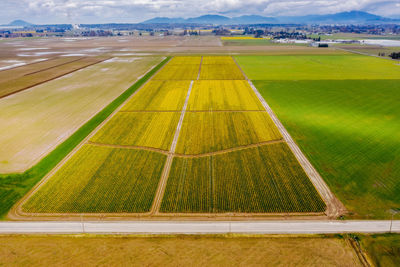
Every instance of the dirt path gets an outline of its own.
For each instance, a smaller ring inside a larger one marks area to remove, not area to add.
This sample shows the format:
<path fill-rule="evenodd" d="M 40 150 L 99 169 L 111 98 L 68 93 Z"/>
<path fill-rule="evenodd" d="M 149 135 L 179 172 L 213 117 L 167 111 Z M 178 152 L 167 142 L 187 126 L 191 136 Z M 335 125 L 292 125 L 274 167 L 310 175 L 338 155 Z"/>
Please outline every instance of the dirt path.
<path fill-rule="evenodd" d="M 281 133 L 284 139 L 290 148 L 300 164 L 321 196 L 326 204 L 327 208 L 326 213 L 329 218 L 336 218 L 345 213 L 346 211 L 344 206 L 336 197 L 331 191 L 323 179 L 317 171 L 303 153 L 288 132 L 257 89 L 249 79 L 236 61 L 233 56 L 233 59 L 242 72 L 244 76 L 255 93 Z"/>
<path fill-rule="evenodd" d="M 128 149 L 145 150 L 160 153 L 166 155 L 172 155 L 173 157 L 188 158 L 197 158 L 211 156 L 218 155 L 226 153 L 238 151 L 251 148 L 274 144 L 285 142 L 283 139 L 278 139 L 276 140 L 271 140 L 252 144 L 239 146 L 225 149 L 216 151 L 198 154 L 183 154 L 175 153 L 170 150 L 170 151 L 163 150 L 159 148 L 149 147 L 145 146 L 125 145 L 107 144 L 88 141 L 87 144 L 103 147 L 117 148 Z"/>
<path fill-rule="evenodd" d="M 190 95 L 194 81 L 191 81 L 185 101 L 177 127 L 174 136 L 168 155 L 159 183 L 150 213 L 153 214 L 157 214 L 161 205 L 162 199 L 165 191 L 166 185 L 170 171 L 171 166 L 180 132 L 182 127 L 183 121 L 185 114 Z"/>
<path fill-rule="evenodd" d="M 174 154 L 175 157 L 188 158 L 197 158 L 211 156 L 218 155 L 226 153 L 238 151 L 251 148 L 259 147 L 261 146 L 275 144 L 285 142 L 282 138 L 278 140 L 273 140 L 261 142 L 253 144 L 246 145 L 240 146 L 235 147 L 217 151 L 204 153 L 200 154 Z"/>

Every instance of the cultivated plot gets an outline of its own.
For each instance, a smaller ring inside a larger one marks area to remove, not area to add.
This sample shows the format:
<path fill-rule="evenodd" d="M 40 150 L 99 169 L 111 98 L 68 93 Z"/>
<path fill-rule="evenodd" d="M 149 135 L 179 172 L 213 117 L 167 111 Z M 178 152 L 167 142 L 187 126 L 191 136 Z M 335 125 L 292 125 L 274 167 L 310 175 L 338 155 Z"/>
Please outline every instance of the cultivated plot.
<path fill-rule="evenodd" d="M 32 69 L 32 65 L 28 68 L 20 67 L 23 69 L 18 74 L 19 68 L 14 69 L 2 72 L 6 78 L 0 79 L 0 98 L 34 86 L 53 79 L 86 67 L 100 62 L 106 59 L 105 57 L 87 57 L 85 58 L 80 58 L 73 60 L 65 61 L 67 60 L 52 60 L 48 62 L 42 64 L 40 70 L 32 70 L 32 72 L 26 73 L 27 71 Z M 11 80 L 10 77 L 15 77 Z M 43 67 L 47 65 L 47 68 Z M 16 74 L 16 76 L 12 75 Z"/>
<path fill-rule="evenodd" d="M 257 87 L 293 137 L 332 190 L 346 206 L 352 216 L 357 218 L 391 218 L 390 210 L 400 205 L 400 144 L 400 80 L 349 80 L 341 81 L 327 80 L 325 81 L 254 81 Z"/>
<path fill-rule="evenodd" d="M 195 80 L 197 79 L 200 66 L 200 64 L 196 64 L 174 65 L 169 65 L 169 62 L 164 68 L 153 77 L 153 80 Z"/>
<path fill-rule="evenodd" d="M 204 56 L 202 60 L 202 64 L 207 65 L 221 65 L 232 64 L 237 65 L 231 56 Z"/>
<path fill-rule="evenodd" d="M 22 208 L 24 212 L 43 213 L 67 213 L 136 212 L 148 212 L 151 207 L 166 156 L 155 152 L 130 149 L 123 149 L 85 145 L 24 204 Z"/>
<path fill-rule="evenodd" d="M 243 69 L 248 77 L 253 80 L 321 80 L 325 79 L 332 80 L 359 79 L 399 79 L 400 75 L 400 66 L 397 62 L 373 57 L 350 54 L 348 55 L 308 55 L 286 56 L 235 56 L 236 59 Z"/>
<path fill-rule="evenodd" d="M 140 110 L 145 111 L 180 111 L 182 108 L 190 85 L 190 81 L 158 81 L 150 81 L 126 104 L 122 107 L 121 111 L 136 111 Z"/>
<path fill-rule="evenodd" d="M 87 121 L 132 85 L 136 80 L 153 66 L 161 61 L 162 57 L 125 57 L 103 62 L 97 64 L 54 80 L 50 81 L 13 95 L 0 99 L 0 173 L 22 172 L 32 166 L 70 136 Z"/>
<path fill-rule="evenodd" d="M 242 73 L 240 69 L 238 68 L 236 64 L 205 64 L 201 66 L 200 79 L 205 80 L 244 80 L 245 78 Z"/>
<path fill-rule="evenodd" d="M 282 137 L 272 120 L 266 112 L 254 112 L 186 112 L 175 153 L 182 154 L 200 154 L 212 152 L 254 144 L 270 141 L 279 141 Z"/>
<path fill-rule="evenodd" d="M 201 111 L 224 110 L 264 110 L 264 108 L 249 85 L 247 81 L 237 80 L 206 80 L 202 81 L 195 81 L 190 95 L 187 110 L 192 111 Z"/>
<path fill-rule="evenodd" d="M 178 66 L 182 65 L 191 64 L 200 65 L 200 63 L 202 59 L 202 57 L 198 56 L 175 56 L 177 57 L 173 57 L 169 62 L 168 65 L 178 65 Z"/>
<path fill-rule="evenodd" d="M 193 158 L 174 158 L 164 197 L 161 206 L 161 212 L 180 213 L 223 213 L 227 212 L 238 213 L 274 213 L 297 212 L 324 212 L 326 207 L 318 193 L 286 144 L 281 143 L 262 146 L 213 156 Z"/>
<path fill-rule="evenodd" d="M 136 146 L 157 148 L 165 150 L 169 150 L 179 120 L 180 112 L 118 112 L 89 140 L 92 142 L 102 144 L 128 146 Z"/>

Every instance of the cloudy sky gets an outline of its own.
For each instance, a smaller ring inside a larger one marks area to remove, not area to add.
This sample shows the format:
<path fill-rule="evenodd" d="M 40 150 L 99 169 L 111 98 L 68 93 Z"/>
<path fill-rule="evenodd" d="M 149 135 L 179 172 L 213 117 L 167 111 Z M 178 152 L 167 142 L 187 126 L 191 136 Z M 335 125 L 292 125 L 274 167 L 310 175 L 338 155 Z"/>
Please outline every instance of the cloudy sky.
<path fill-rule="evenodd" d="M 22 19 L 36 24 L 57 23 L 97 23 L 120 22 L 138 22 L 158 16 L 177 17 L 193 17 L 206 14 L 217 14 L 231 16 L 254 14 L 269 16 L 315 14 L 324 14 L 355 10 L 360 10 L 384 16 L 400 18 L 400 0 L 0 0 L 0 24 L 4 24 L 16 19 Z"/>

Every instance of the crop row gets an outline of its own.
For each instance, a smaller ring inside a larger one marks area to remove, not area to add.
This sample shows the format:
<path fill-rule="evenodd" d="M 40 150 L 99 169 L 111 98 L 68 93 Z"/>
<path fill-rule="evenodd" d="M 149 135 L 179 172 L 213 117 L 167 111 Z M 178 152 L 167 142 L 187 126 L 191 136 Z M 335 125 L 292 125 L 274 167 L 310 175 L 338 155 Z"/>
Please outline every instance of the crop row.
<path fill-rule="evenodd" d="M 227 65 L 231 64 L 235 65 L 236 64 L 232 57 L 230 56 L 204 56 L 202 60 L 202 64 L 205 65 Z"/>
<path fill-rule="evenodd" d="M 189 89 L 190 81 L 150 81 L 126 104 L 122 107 L 121 111 L 156 110 L 164 111 L 167 110 L 181 110 L 185 101 L 188 90 Z"/>
<path fill-rule="evenodd" d="M 242 80 L 201 80 L 199 81 L 195 81 L 191 92 L 188 104 L 188 110 L 205 110 L 209 111 L 216 110 L 262 110 L 264 109 L 259 100 L 246 81 Z"/>
<path fill-rule="evenodd" d="M 201 57 L 199 56 L 175 56 L 177 57 L 173 57 L 169 62 L 168 65 L 182 65 L 191 64 L 195 64 L 199 65 L 201 61 Z"/>
<path fill-rule="evenodd" d="M 242 73 L 241 71 L 236 64 L 202 64 L 201 68 L 200 77 L 201 80 L 244 80 L 245 78 Z"/>
<path fill-rule="evenodd" d="M 45 184 L 23 205 L 23 210 L 27 212 L 48 213 L 116 212 L 148 212 L 151 207 L 165 161 L 167 156 L 154 152 L 126 149 L 118 149 L 85 145 Z"/>
<path fill-rule="evenodd" d="M 153 80 L 196 80 L 198 76 L 200 65 L 201 64 L 195 64 L 175 65 L 171 65 L 168 63 L 165 67 L 158 72 L 153 78 Z"/>
<path fill-rule="evenodd" d="M 269 116 L 266 112 L 259 112 L 186 112 L 177 145 L 176 152 L 182 154 L 198 154 L 210 152 L 268 141 L 280 139 L 281 135 L 279 131 Z"/>
<path fill-rule="evenodd" d="M 119 112 L 113 116 L 111 120 L 104 125 L 91 139 L 92 142 L 104 144 L 130 146 L 141 146 L 157 148 L 165 150 L 169 150 L 179 120 L 180 114 L 179 112 L 161 112 L 157 113 L 151 112 Z"/>
<path fill-rule="evenodd" d="M 161 207 L 161 212 L 199 212 L 203 213 L 214 212 L 218 213 L 225 212 L 277 213 L 292 212 L 323 212 L 326 207 L 318 193 L 286 144 L 280 143 L 213 156 L 197 158 L 174 158 L 163 201 Z"/>

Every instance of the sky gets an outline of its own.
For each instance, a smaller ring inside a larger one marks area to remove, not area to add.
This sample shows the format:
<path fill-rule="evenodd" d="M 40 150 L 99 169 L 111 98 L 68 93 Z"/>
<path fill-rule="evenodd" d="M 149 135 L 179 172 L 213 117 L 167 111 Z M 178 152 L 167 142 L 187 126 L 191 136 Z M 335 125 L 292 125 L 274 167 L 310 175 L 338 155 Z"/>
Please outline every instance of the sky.
<path fill-rule="evenodd" d="M 382 16 L 400 18 L 400 0 L 0 0 L 0 24 L 6 24 L 16 19 L 22 19 L 35 24 L 48 24 L 65 23 L 69 24 L 92 23 L 108 23 L 112 22 L 131 23 L 137 23 L 155 17 L 195 17 L 207 14 L 217 14 L 231 17 L 251 14 L 269 16 L 285 16 L 315 14 L 327 14 L 355 10 L 365 11 Z"/>

